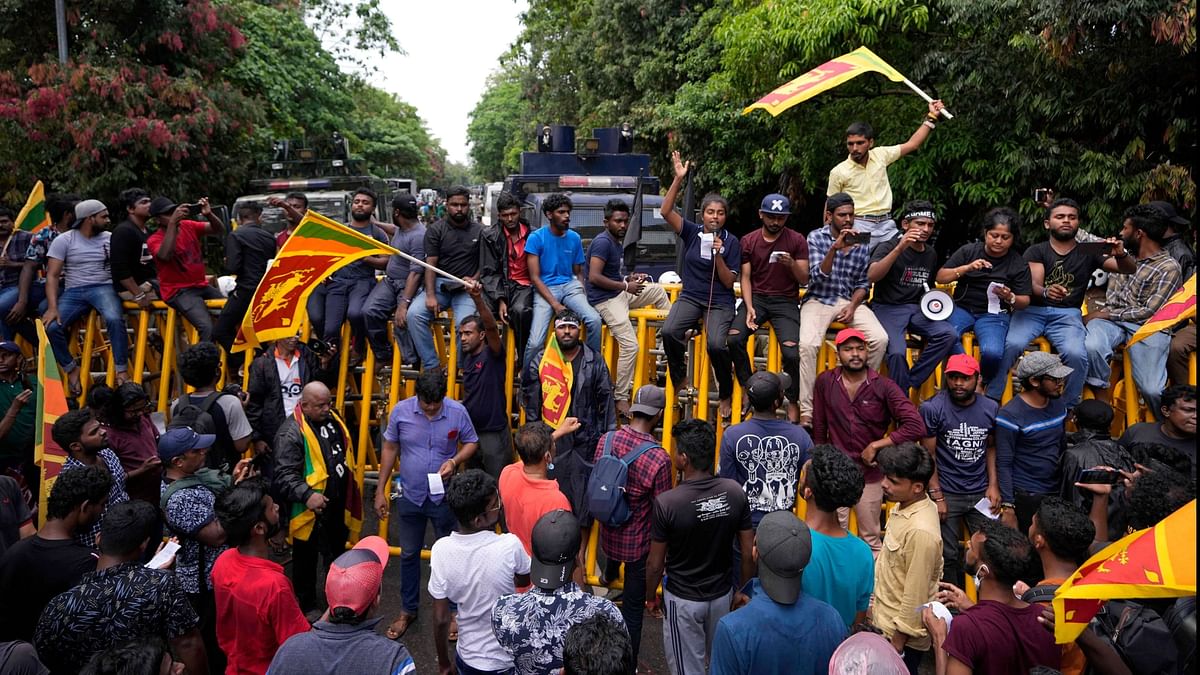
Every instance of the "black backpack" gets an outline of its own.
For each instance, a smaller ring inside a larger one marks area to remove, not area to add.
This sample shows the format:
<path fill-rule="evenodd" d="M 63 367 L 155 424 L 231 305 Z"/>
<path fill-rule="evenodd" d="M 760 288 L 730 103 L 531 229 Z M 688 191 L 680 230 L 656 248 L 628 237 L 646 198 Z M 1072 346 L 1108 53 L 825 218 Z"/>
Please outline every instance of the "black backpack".
<path fill-rule="evenodd" d="M 1171 629 L 1158 613 L 1141 603 L 1127 600 L 1108 600 L 1092 620 L 1091 627 L 1096 633 L 1109 642 L 1131 670 L 1136 673 L 1154 674 L 1178 672 L 1178 651 L 1173 640 Z"/>
<path fill-rule="evenodd" d="M 605 439 L 603 451 L 591 471 L 586 490 L 586 500 L 589 513 L 603 524 L 612 527 L 618 527 L 626 523 L 632 515 L 627 501 L 626 490 L 629 468 L 637 458 L 649 450 L 661 446 L 654 442 L 643 442 L 622 458 L 618 458 L 613 453 L 612 448 L 615 432 L 609 432 Z"/>
<path fill-rule="evenodd" d="M 199 434 L 217 435 L 218 439 L 208 454 L 206 461 L 207 467 L 231 474 L 233 466 L 229 456 L 229 450 L 222 441 L 222 434 L 211 412 L 212 408 L 224 393 L 219 391 L 215 391 L 208 394 L 198 405 L 191 402 L 189 395 L 185 395 L 179 398 L 171 412 L 171 420 L 167 427 L 169 429 L 183 427 L 187 427 Z"/>

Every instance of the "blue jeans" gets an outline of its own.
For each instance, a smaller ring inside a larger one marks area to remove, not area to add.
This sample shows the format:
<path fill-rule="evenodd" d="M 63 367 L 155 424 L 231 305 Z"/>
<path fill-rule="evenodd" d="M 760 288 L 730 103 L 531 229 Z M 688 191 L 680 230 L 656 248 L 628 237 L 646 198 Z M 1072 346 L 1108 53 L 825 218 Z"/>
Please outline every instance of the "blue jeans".
<path fill-rule="evenodd" d="M 433 315 L 425 305 L 426 292 L 422 289 L 412 301 L 407 314 L 410 333 L 423 368 L 428 369 L 440 367 L 440 359 L 434 345 L 430 324 Z M 465 318 L 475 313 L 474 301 L 456 282 L 440 277 L 435 281 L 435 295 L 440 312 L 448 307 L 452 308 L 456 326 Z M 454 290 L 444 289 L 449 284 L 456 286 Z"/>
<path fill-rule="evenodd" d="M 573 278 L 565 284 L 547 287 L 553 297 L 563 305 L 579 314 L 586 328 L 586 345 L 599 355 L 601 346 L 601 332 L 602 320 L 599 314 L 588 302 L 585 290 L 577 278 Z M 522 369 L 524 373 L 530 358 L 544 347 L 553 313 L 551 306 L 540 294 L 535 292 L 534 297 L 533 316 Z"/>
<path fill-rule="evenodd" d="M 1064 363 L 1075 371 L 1067 379 L 1062 398 L 1069 408 L 1079 403 L 1087 374 L 1088 358 L 1085 343 L 1086 332 L 1083 325 L 1081 309 L 1075 308 L 1062 308 L 1039 306 L 1031 306 L 1014 314 L 1010 323 L 1003 356 L 999 368 L 998 376 L 988 383 L 986 395 L 998 401 L 1003 395 L 1010 370 L 1017 359 L 1034 339 L 1044 335 L 1061 357 Z"/>
<path fill-rule="evenodd" d="M 7 317 L 19 299 L 19 287 L 14 285 L 0 290 L 0 338 L 7 340 L 13 340 L 15 336 L 19 335 L 32 345 L 38 343 L 36 329 L 30 317 L 39 316 L 44 313 L 45 303 L 45 291 L 44 284 L 35 282 L 30 284 L 25 314 L 26 318 L 14 325 L 8 325 Z"/>
<path fill-rule="evenodd" d="M 917 304 L 896 305 L 873 303 L 871 308 L 875 316 L 888 335 L 888 344 L 885 357 L 890 378 L 903 390 L 921 386 L 933 373 L 937 367 L 949 354 L 958 334 L 954 326 L 943 320 L 934 321 L 925 317 Z M 910 368 L 907 361 L 907 345 L 905 337 L 905 331 L 925 337 L 925 345 L 915 363 Z"/>
<path fill-rule="evenodd" d="M 402 609 L 406 613 L 416 615 L 419 608 L 419 594 L 421 574 L 421 561 L 420 554 L 424 542 L 427 522 L 432 521 L 436 537 L 440 538 L 448 535 L 455 525 L 455 519 L 448 505 L 444 503 L 434 503 L 427 497 L 421 505 L 414 504 L 402 495 L 398 498 L 393 500 L 396 505 L 396 518 L 399 529 Z"/>
<path fill-rule="evenodd" d="M 1166 366 L 1170 337 L 1168 333 L 1160 331 L 1124 349 L 1124 358 L 1132 360 L 1132 376 L 1148 408 L 1160 417 L 1160 397 L 1167 380 Z M 1110 381 L 1112 356 L 1114 348 L 1125 343 L 1140 328 L 1140 324 L 1097 319 L 1086 324 L 1086 347 L 1088 360 L 1086 381 L 1090 386 L 1108 388 Z"/>
<path fill-rule="evenodd" d="M 1011 315 L 1007 313 L 992 314 L 988 313 L 974 314 L 957 306 L 947 321 L 957 329 L 958 339 L 951 350 L 952 354 L 963 354 L 961 338 L 964 333 L 973 329 L 980 354 L 980 364 L 982 380 L 985 384 L 992 382 L 997 376 L 1003 356 Z"/>
<path fill-rule="evenodd" d="M 102 317 L 112 349 L 116 372 L 127 371 L 128 351 L 128 338 L 119 299 L 111 283 L 95 284 L 68 288 L 59 297 L 57 305 L 59 317 L 45 329 L 56 358 L 65 372 L 70 373 L 79 365 L 73 358 L 70 352 L 65 331 L 90 309 L 95 309 Z"/>

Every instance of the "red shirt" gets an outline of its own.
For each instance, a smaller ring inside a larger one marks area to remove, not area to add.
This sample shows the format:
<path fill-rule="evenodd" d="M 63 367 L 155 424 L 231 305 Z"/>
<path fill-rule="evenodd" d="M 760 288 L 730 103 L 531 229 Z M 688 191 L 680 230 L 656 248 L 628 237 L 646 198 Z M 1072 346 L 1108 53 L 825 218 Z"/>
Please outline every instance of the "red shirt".
<path fill-rule="evenodd" d="M 288 239 L 292 231 L 286 228 L 276 234 L 276 239 L 277 249 L 282 247 Z"/>
<path fill-rule="evenodd" d="M 158 434 L 153 422 L 147 414 L 139 417 L 132 430 L 105 425 L 109 447 L 117 456 L 126 472 L 126 491 L 131 498 L 146 501 L 158 507 L 160 500 L 161 472 L 155 470 L 144 473 L 137 477 L 129 477 L 129 473 L 141 467 L 147 459 L 157 456 L 157 448 Z"/>
<path fill-rule="evenodd" d="M 798 297 L 799 285 L 789 266 L 779 262 L 770 262 L 771 252 L 788 252 L 794 260 L 807 261 L 809 256 L 808 243 L 803 235 L 785 226 L 775 241 L 766 241 L 762 227 L 746 235 L 740 240 L 742 264 L 750 263 L 750 277 L 752 293 L 756 295 Z"/>
<path fill-rule="evenodd" d="M 570 503 L 560 489 L 556 480 L 532 478 L 523 471 L 524 463 L 518 462 L 507 466 L 503 469 L 499 481 L 499 489 L 506 523 L 509 532 L 516 535 L 524 545 L 526 552 L 532 555 L 531 542 L 532 529 L 540 517 L 549 512 L 559 509 L 571 511 Z"/>
<path fill-rule="evenodd" d="M 292 635 L 310 630 L 310 625 L 299 608 L 292 585 L 278 564 L 266 559 L 243 555 L 234 547 L 220 555 L 213 566 L 212 575 L 216 607 L 216 629 L 219 646 L 229 659 L 225 675 L 265 674 L 279 646 Z"/>
<path fill-rule="evenodd" d="M 868 378 L 858 387 L 853 402 L 849 399 L 842 377 L 842 367 L 822 372 L 815 380 L 813 396 L 813 441 L 817 444 L 832 444 L 860 464 L 867 482 L 880 482 L 883 476 L 878 468 L 862 465 L 861 454 L 866 445 L 882 438 L 893 420 L 897 427 L 889 436 L 895 444 L 920 441 L 926 434 L 926 427 L 918 410 L 899 387 L 891 379 L 883 377 L 873 370 L 868 370 Z"/>
<path fill-rule="evenodd" d="M 503 230 L 503 234 L 507 248 L 508 274 L 510 280 L 524 286 L 530 286 L 531 282 L 528 272 L 527 261 L 525 255 L 525 248 L 529 233 L 529 228 L 522 223 L 518 227 L 518 234 L 514 239 L 507 230 Z"/>
<path fill-rule="evenodd" d="M 157 261 L 161 295 L 164 301 L 170 300 L 179 290 L 208 286 L 200 240 L 209 224 L 199 221 L 181 220 L 175 242 L 173 259 L 167 262 Z M 150 235 L 147 241 L 147 245 L 152 254 L 157 256 L 165 236 L 165 228 L 160 228 Z"/>
<path fill-rule="evenodd" d="M 633 461 L 627 472 L 626 495 L 631 517 L 625 524 L 614 528 L 601 524 L 601 542 L 605 555 L 611 559 L 627 562 L 637 561 L 648 554 L 650 545 L 651 518 L 654 500 L 659 495 L 671 489 L 671 459 L 662 448 L 652 448 Z M 624 426 L 614 432 L 612 453 L 620 459 L 644 442 L 659 443 L 652 435 L 640 432 L 629 426 Z M 602 455 L 607 434 L 599 439 L 593 459 L 594 463 Z"/>

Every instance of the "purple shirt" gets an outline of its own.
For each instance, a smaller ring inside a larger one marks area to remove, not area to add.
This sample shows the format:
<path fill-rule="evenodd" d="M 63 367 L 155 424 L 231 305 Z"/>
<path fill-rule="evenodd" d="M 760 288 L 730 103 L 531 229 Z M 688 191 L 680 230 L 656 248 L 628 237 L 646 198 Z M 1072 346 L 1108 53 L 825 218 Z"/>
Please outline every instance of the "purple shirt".
<path fill-rule="evenodd" d="M 894 420 L 896 427 L 889 436 L 895 444 L 920 441 L 926 434 L 926 427 L 918 410 L 899 387 L 890 378 L 881 377 L 876 371 L 869 371 L 867 379 L 857 389 L 853 402 L 849 399 L 842 377 L 842 367 L 822 372 L 815 380 L 813 399 L 813 441 L 818 444 L 831 444 L 856 461 L 863 471 L 865 480 L 870 483 L 882 481 L 882 472 L 876 467 L 864 466 L 860 456 L 867 445 L 882 438 Z"/>
<path fill-rule="evenodd" d="M 403 496 L 418 507 L 428 498 L 435 503 L 442 503 L 443 495 L 429 495 L 428 474 L 438 472 L 441 465 L 456 454 L 460 443 L 478 443 L 478 437 L 465 408 L 461 403 L 448 398 L 444 399 L 442 409 L 431 421 L 420 408 L 417 397 L 413 396 L 397 403 L 391 413 L 383 436 L 385 441 L 398 443 L 400 447 L 398 479 Z"/>

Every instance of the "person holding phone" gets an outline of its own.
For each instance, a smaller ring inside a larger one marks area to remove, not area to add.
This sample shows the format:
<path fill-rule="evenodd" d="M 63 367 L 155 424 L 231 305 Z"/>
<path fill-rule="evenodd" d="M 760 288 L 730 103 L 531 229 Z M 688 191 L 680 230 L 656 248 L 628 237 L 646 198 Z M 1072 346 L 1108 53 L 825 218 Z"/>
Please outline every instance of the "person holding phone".
<path fill-rule="evenodd" d="M 855 202 L 848 193 L 836 193 L 827 198 L 823 226 L 808 235 L 810 278 L 800 315 L 798 384 L 796 388 L 799 410 L 799 424 L 807 427 L 812 425 L 813 407 L 812 399 L 818 353 L 831 324 L 837 323 L 857 329 L 865 335 L 868 352 L 868 365 L 873 370 L 878 370 L 888 345 L 888 336 L 871 309 L 864 305 L 869 290 L 868 271 L 870 248 L 854 228 Z"/>
<path fill-rule="evenodd" d="M 200 238 L 204 236 L 223 236 L 225 225 L 212 209 L 206 197 L 200 198 L 197 204 L 178 204 L 166 196 L 160 196 L 151 201 L 150 216 L 158 218 L 159 228 L 147 238 L 147 246 L 157 261 L 161 295 L 166 304 L 181 314 L 197 329 L 199 342 L 211 342 L 213 331 L 213 318 L 206 304 L 206 300 L 221 299 L 223 294 L 208 282 Z M 205 221 L 195 220 L 202 215 Z"/>
<path fill-rule="evenodd" d="M 1081 308 L 1091 275 L 1097 268 L 1112 273 L 1131 274 L 1137 270 L 1137 264 L 1120 239 L 1106 239 L 1107 253 L 1090 250 L 1075 239 L 1080 228 L 1081 206 L 1070 198 L 1057 198 L 1047 208 L 1044 226 L 1049 234 L 1049 240 L 1032 245 L 1023 255 L 1030 268 L 1032 291 L 1030 306 L 1014 314 L 1010 324 L 997 376 L 988 383 L 987 395 L 997 401 L 1003 397 L 1008 380 L 1007 372 L 1035 338 L 1045 335 L 1072 372 L 1061 395 L 1069 408 L 1079 401 L 1088 371 L 1088 354 L 1085 345 L 1086 334 Z"/>

